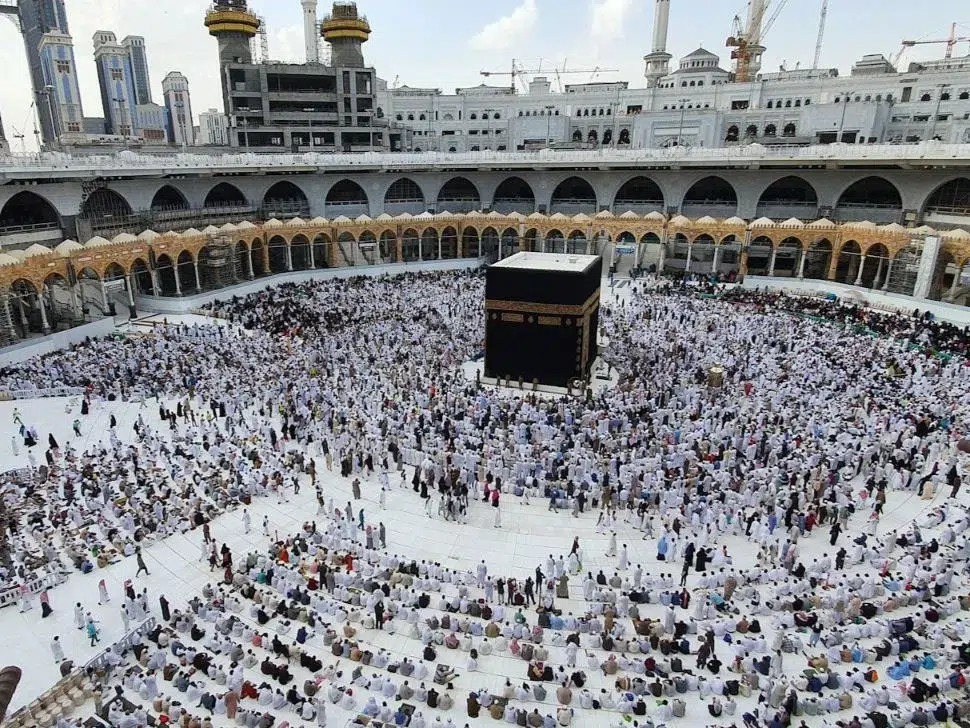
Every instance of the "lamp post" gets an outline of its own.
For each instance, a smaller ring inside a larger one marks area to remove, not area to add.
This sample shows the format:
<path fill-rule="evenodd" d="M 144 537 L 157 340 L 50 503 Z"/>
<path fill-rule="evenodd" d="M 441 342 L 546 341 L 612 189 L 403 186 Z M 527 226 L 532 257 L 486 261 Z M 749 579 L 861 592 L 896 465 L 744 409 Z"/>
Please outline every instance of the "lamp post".
<path fill-rule="evenodd" d="M 943 99 L 944 89 L 949 88 L 950 84 L 942 83 L 938 85 L 938 90 L 936 107 L 932 121 L 929 136 L 929 140 L 933 140 L 935 137 L 935 131 L 941 105 Z"/>
<path fill-rule="evenodd" d="M 545 108 L 547 115 L 547 128 L 546 145 L 548 148 L 551 144 L 551 122 L 552 112 L 555 108 L 555 105 L 547 105 L 543 108 Z"/>
<path fill-rule="evenodd" d="M 686 105 L 690 99 L 681 99 L 678 101 L 681 110 L 678 134 L 676 142 L 676 146 L 683 146 L 683 131 Z"/>

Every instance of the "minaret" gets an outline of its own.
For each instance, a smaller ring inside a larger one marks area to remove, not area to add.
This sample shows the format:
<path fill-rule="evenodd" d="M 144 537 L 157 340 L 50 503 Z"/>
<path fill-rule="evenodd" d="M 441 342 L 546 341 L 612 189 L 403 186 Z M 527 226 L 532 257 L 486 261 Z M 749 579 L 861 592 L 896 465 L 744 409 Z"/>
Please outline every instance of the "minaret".
<path fill-rule="evenodd" d="M 645 76 L 649 87 L 655 87 L 661 78 L 669 74 L 669 63 L 672 57 L 666 49 L 669 22 L 670 0 L 656 0 L 655 16 L 652 51 L 643 58 L 646 63 Z"/>
<path fill-rule="evenodd" d="M 252 63 L 250 40 L 259 32 L 260 22 L 256 15 L 248 10 L 246 0 L 216 0 L 204 19 L 210 34 L 218 40 L 220 65 L 231 63 Z"/>
<path fill-rule="evenodd" d="M 301 4 L 304 12 L 304 28 L 306 60 L 307 63 L 319 63 L 319 57 L 317 15 L 317 0 L 301 0 Z"/>
<path fill-rule="evenodd" d="M 321 27 L 322 37 L 331 45 L 332 67 L 364 68 L 364 62 L 361 45 L 368 40 L 371 30 L 366 17 L 359 16 L 355 2 L 334 2 L 332 9 L 332 14 L 325 19 Z"/>

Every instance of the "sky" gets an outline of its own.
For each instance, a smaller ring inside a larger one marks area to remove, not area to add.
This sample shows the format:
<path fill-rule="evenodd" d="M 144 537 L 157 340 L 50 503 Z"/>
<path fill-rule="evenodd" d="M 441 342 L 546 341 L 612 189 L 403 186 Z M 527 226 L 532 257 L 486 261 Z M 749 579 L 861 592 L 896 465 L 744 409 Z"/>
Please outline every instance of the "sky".
<path fill-rule="evenodd" d="M 650 51 L 655 3 L 651 0 L 492 0 L 483 4 L 466 0 L 358 0 L 359 11 L 368 17 L 373 33 L 364 48 L 365 60 L 387 81 L 454 92 L 455 87 L 483 83 L 480 70 L 508 71 L 514 57 L 524 68 L 619 69 L 617 73 L 601 72 L 596 81 L 627 80 L 633 88 L 643 86 L 643 55 Z M 86 116 L 103 116 L 93 57 L 92 37 L 97 30 L 112 30 L 121 38 L 128 34 L 146 37 L 154 102 L 161 103 L 161 79 L 171 70 L 180 70 L 189 79 L 194 114 L 221 106 L 216 42 L 202 25 L 207 3 L 187 0 L 66 0 Z M 957 35 L 970 36 L 970 11 L 965 0 L 932 0 L 916 5 L 910 0 L 830 0 L 821 63 L 848 75 L 851 65 L 865 53 L 896 54 L 903 39 L 947 38 L 951 22 L 962 23 Z M 747 0 L 672 0 L 668 49 L 676 59 L 702 46 L 722 56 L 722 68 L 731 64 L 724 45 L 735 15 L 746 16 Z M 34 126 L 30 88 L 22 41 L 13 23 L 0 21 L 0 54 L 5 80 L 0 86 L 0 112 L 11 149 L 19 152 L 22 142 L 14 137 L 22 132 L 29 152 Z M 822 0 L 787 0 L 765 37 L 765 71 L 812 64 Z M 271 59 L 293 62 L 305 60 L 300 0 L 250 0 L 249 7 L 266 19 Z M 907 50 L 902 62 L 943 57 L 944 45 L 926 45 Z M 592 73 L 564 75 L 563 82 L 578 83 L 590 80 Z M 970 42 L 957 45 L 954 55 L 970 55 Z M 508 83 L 508 77 L 499 76 L 486 80 L 493 85 Z M 319 15 L 329 12 L 329 3 L 320 0 Z"/>

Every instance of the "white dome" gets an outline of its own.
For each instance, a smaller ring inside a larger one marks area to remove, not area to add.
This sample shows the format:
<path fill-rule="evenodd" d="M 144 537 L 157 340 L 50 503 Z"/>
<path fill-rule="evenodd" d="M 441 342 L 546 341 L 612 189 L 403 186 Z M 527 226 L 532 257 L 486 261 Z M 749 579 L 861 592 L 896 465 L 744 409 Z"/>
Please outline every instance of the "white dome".
<path fill-rule="evenodd" d="M 0 266 L 15 265 L 20 263 L 21 261 L 17 258 L 13 256 L 6 253 L 0 253 Z"/>
<path fill-rule="evenodd" d="M 90 248 L 95 248 L 107 246 L 112 244 L 111 241 L 99 236 L 95 236 L 87 241 L 83 247 Z"/>
<path fill-rule="evenodd" d="M 746 221 L 741 218 L 736 216 L 729 217 L 724 222 L 725 225 L 732 225 L 745 226 L 747 225 Z"/>
<path fill-rule="evenodd" d="M 236 226 L 238 230 L 255 229 L 256 227 L 254 224 L 248 221 L 243 221 L 239 223 Z"/>
<path fill-rule="evenodd" d="M 140 233 L 137 237 L 141 240 L 149 241 L 159 237 L 159 234 L 153 230 L 148 229 Z"/>
<path fill-rule="evenodd" d="M 793 217 L 781 223 L 779 227 L 786 228 L 799 228 L 804 227 L 804 223 L 799 219 Z"/>
<path fill-rule="evenodd" d="M 284 224 L 279 219 L 273 218 L 264 223 L 263 226 L 269 228 L 283 227 Z"/>
<path fill-rule="evenodd" d="M 33 244 L 24 251 L 26 258 L 49 254 L 53 251 L 45 246 L 38 244 Z"/>
<path fill-rule="evenodd" d="M 704 216 L 696 220 L 696 224 L 701 225 L 708 226 L 717 224 L 717 220 L 715 218 L 708 216 Z"/>
<path fill-rule="evenodd" d="M 774 221 L 769 218 L 765 217 L 761 217 L 751 223 L 750 227 L 755 228 L 772 227 L 775 225 Z"/>
<path fill-rule="evenodd" d="M 111 243 L 126 243 L 137 242 L 137 237 L 128 233 L 122 233 L 112 238 Z"/>
<path fill-rule="evenodd" d="M 666 217 L 660 212 L 655 210 L 646 214 L 644 217 L 645 220 L 657 221 L 662 222 Z"/>
<path fill-rule="evenodd" d="M 202 235 L 201 231 L 191 227 L 181 233 L 181 237 L 189 237 L 198 236 Z"/>
<path fill-rule="evenodd" d="M 73 253 L 77 251 L 83 251 L 84 247 L 76 241 L 68 239 L 56 246 L 54 250 L 60 257 L 68 257 Z"/>
<path fill-rule="evenodd" d="M 834 223 L 826 218 L 821 218 L 807 225 L 808 228 L 832 228 L 836 227 Z"/>
<path fill-rule="evenodd" d="M 691 224 L 690 219 L 682 215 L 677 215 L 670 220 L 670 226 L 687 226 Z"/>

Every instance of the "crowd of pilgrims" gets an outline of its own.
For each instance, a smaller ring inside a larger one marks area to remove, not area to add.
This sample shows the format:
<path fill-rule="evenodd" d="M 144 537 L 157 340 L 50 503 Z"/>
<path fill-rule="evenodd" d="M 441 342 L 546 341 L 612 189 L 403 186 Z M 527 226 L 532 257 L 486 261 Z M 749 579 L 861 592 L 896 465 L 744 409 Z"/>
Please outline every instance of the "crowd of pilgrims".
<path fill-rule="evenodd" d="M 963 685 L 970 644 L 964 619 L 970 520 L 964 507 L 960 448 L 970 397 L 966 358 L 932 356 L 931 350 L 959 354 L 963 333 L 920 317 L 889 316 L 829 302 L 745 291 L 711 299 L 646 277 L 606 303 L 600 316 L 608 361 L 620 381 L 582 402 L 480 387 L 460 366 L 483 349 L 483 276 L 466 272 L 289 283 L 212 306 L 230 325 L 162 326 L 148 337 L 92 340 L 0 372 L 3 388 L 83 386 L 82 418 L 96 400 L 117 398 L 158 408 L 160 425 L 139 414 L 134 439 L 114 434 L 83 453 L 49 440 L 47 464 L 31 478 L 9 477 L 5 497 L 16 512 L 36 514 L 7 533 L 14 563 L 3 574 L 9 585 L 53 564 L 89 571 L 140 543 L 195 528 L 255 497 L 308 482 L 316 488 L 322 522 L 225 568 L 224 583 L 167 621 L 172 640 L 199 619 L 230 657 L 216 705 L 251 697 L 275 710 L 268 722 L 260 709 L 247 725 L 326 725 L 325 713 L 308 684 L 331 681 L 329 702 L 413 726 L 454 725 L 451 715 L 398 716 L 403 684 L 384 675 L 365 678 L 351 666 L 318 664 L 296 700 L 246 693 L 246 644 L 273 647 L 293 628 L 341 658 L 365 653 L 385 620 L 426 646 L 464 649 L 468 674 L 502 652 L 528 661 L 526 686 L 482 689 L 466 676 L 458 680 L 470 716 L 482 709 L 527 726 L 569 725 L 575 707 L 616 711 L 621 725 L 658 725 L 682 714 L 693 691 L 689 721 L 780 728 L 817 714 L 845 728 L 915 725 L 970 716 Z M 348 509 L 336 508 L 318 468 L 350 481 L 354 498 L 404 486 L 428 502 L 428 516 L 478 509 L 499 516 L 506 500 L 518 496 L 594 523 L 601 540 L 538 559 L 535 575 L 452 569 L 386 553 Z M 386 706 L 360 703 L 350 684 L 368 689 L 375 679 Z M 195 646 L 167 646 L 185 668 L 202 652 Z M 208 724 L 192 703 L 178 715 L 185 728 Z M 532 682 L 550 682 L 555 695 L 537 707 Z M 708 386 L 712 366 L 724 367 L 724 387 Z M 129 680 L 126 687 L 155 701 L 156 691 Z M 280 616 L 274 639 L 259 630 Z M 886 510 L 906 513 L 882 528 Z M 747 539 L 749 558 L 732 553 Z M 836 322 L 862 324 L 875 337 Z"/>

